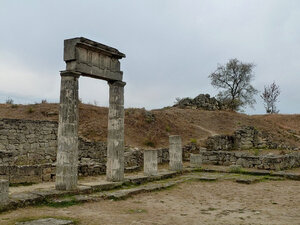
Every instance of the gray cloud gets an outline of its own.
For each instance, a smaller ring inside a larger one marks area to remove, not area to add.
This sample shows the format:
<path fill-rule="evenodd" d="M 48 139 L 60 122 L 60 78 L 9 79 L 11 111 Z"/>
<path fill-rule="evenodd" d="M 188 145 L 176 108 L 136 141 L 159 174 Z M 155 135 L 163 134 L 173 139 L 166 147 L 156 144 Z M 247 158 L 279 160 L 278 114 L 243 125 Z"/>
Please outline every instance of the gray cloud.
<path fill-rule="evenodd" d="M 22 103 L 47 99 L 51 101 L 59 101 L 59 70 L 63 70 L 65 65 L 62 59 L 64 39 L 78 36 L 82 36 L 117 48 L 128 56 L 121 62 L 124 78 L 127 83 L 125 91 L 126 107 L 136 107 L 157 108 L 172 104 L 176 97 L 193 97 L 201 93 L 217 94 L 217 90 L 211 87 L 208 76 L 216 67 L 218 63 L 224 64 L 231 58 L 237 58 L 245 62 L 252 62 L 256 64 L 254 85 L 261 91 L 265 85 L 274 81 L 280 85 L 282 93 L 278 107 L 282 113 L 299 113 L 300 109 L 298 88 L 300 81 L 300 33 L 299 29 L 300 13 L 300 2 L 296 0 L 251 0 L 225 0 L 208 0 L 204 1 L 190 0 L 154 0 L 104 1 L 88 0 L 84 1 L 64 0 L 43 1 L 33 0 L 24 1 L 10 0 L 1 0 L 0 5 L 0 23 L 1 27 L 0 46 L 0 101 L 4 101 L 9 96 Z M 80 96 L 86 102 L 97 102 L 101 105 L 108 105 L 108 89 L 105 82 L 80 77 Z M 258 96 L 256 110 L 246 109 L 247 113 L 265 113 L 262 103 Z"/>

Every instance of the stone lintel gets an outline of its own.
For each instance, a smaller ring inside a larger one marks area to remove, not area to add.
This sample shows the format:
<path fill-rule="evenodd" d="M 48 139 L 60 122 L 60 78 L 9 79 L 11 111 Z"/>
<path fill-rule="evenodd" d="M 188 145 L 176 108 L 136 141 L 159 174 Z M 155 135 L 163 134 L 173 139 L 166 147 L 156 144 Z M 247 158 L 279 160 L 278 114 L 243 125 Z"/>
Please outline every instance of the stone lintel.
<path fill-rule="evenodd" d="M 118 59 L 125 58 L 126 56 L 125 54 L 112 47 L 93 41 L 83 37 L 75 37 L 77 38 L 68 39 L 64 40 L 64 61 L 71 61 L 76 59 L 76 53 L 75 48 L 76 46 L 81 47 L 85 49 L 92 50 L 90 51 L 101 53 L 110 57 Z"/>
<path fill-rule="evenodd" d="M 110 81 L 121 81 L 123 78 L 123 73 L 120 69 L 120 59 L 125 57 L 125 54 L 121 53 L 116 49 L 81 37 L 81 38 L 68 39 L 64 41 L 64 59 L 66 63 L 66 71 L 73 71 L 81 74 L 79 75 Z"/>

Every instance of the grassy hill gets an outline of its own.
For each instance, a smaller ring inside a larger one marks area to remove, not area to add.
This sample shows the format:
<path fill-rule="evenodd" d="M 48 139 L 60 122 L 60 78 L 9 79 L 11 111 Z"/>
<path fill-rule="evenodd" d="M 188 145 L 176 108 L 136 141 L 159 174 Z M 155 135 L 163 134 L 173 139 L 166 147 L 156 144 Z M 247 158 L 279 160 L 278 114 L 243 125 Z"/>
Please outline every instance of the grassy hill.
<path fill-rule="evenodd" d="M 250 125 L 255 127 L 259 130 L 267 132 L 273 136 L 274 140 L 281 141 L 294 146 L 300 146 L 300 115 L 255 115 L 251 116 L 234 112 L 222 111 L 208 111 L 192 109 L 166 108 L 162 109 L 147 111 L 143 109 L 130 108 L 125 110 L 125 144 L 134 147 L 163 147 L 168 145 L 168 135 L 181 135 L 184 144 L 188 143 L 196 140 L 200 145 L 209 136 L 220 134 L 231 134 L 238 128 L 244 125 Z M 92 105 L 80 104 L 79 110 L 80 118 L 79 135 L 89 140 L 102 141 L 106 141 L 107 133 L 107 119 L 108 109 L 104 107 L 100 107 Z M 10 118 L 36 120 L 43 120 L 58 121 L 58 104 L 41 103 L 43 104 L 24 105 L 0 104 L 0 118 Z"/>

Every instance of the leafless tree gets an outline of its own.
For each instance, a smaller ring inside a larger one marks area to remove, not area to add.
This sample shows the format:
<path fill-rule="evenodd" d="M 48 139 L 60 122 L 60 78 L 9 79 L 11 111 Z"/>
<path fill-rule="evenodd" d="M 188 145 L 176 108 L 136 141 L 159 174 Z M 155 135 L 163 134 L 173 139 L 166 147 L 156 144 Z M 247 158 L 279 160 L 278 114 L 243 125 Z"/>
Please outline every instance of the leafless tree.
<path fill-rule="evenodd" d="M 281 92 L 279 86 L 274 82 L 268 86 L 264 86 L 264 92 L 260 95 L 264 102 L 264 106 L 266 110 L 266 113 L 274 114 L 279 112 L 276 107 L 276 103 L 278 102 L 278 98 Z"/>
<path fill-rule="evenodd" d="M 254 77 L 253 70 L 254 64 L 250 63 L 243 63 L 236 59 L 232 59 L 224 66 L 219 64 L 216 71 L 209 76 L 213 87 L 224 89 L 217 95 L 218 100 L 222 102 L 227 105 L 229 109 L 234 110 L 239 110 L 247 105 L 253 107 L 254 103 L 256 103 L 254 96 L 259 92 L 250 84 Z"/>

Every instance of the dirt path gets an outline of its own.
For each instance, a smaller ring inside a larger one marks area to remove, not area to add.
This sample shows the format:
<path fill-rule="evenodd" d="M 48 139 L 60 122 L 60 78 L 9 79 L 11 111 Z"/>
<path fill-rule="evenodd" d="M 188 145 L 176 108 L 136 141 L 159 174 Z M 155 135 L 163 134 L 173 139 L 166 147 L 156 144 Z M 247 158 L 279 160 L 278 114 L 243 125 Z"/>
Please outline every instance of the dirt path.
<path fill-rule="evenodd" d="M 192 125 L 208 133 L 212 136 L 218 135 L 218 134 L 211 130 L 210 130 L 198 125 Z"/>
<path fill-rule="evenodd" d="M 121 201 L 103 201 L 92 203 L 88 203 L 62 208 L 38 207 L 31 207 L 1 214 L 0 215 L 0 225 L 13 224 L 17 219 L 29 217 L 43 217 L 48 216 L 67 217 L 79 220 L 79 224 L 89 224 L 93 225 L 104 224 L 179 224 L 261 224 L 284 224 L 295 225 L 300 223 L 300 181 L 267 181 L 249 185 L 241 184 L 231 181 L 226 180 L 215 182 L 187 182 L 168 190 L 151 193 L 146 193 L 137 195 L 129 199 Z"/>

